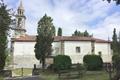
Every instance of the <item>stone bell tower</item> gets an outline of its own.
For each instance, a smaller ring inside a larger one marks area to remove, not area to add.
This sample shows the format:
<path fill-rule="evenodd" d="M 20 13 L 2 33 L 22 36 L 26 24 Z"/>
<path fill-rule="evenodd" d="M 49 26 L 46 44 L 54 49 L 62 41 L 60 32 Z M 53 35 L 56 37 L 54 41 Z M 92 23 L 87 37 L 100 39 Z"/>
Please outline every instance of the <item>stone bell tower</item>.
<path fill-rule="evenodd" d="M 26 16 L 24 14 L 24 10 L 25 12 L 23 5 L 22 0 L 20 1 L 20 5 L 18 6 L 16 18 L 16 23 L 15 32 L 14 36 L 17 37 L 23 35 L 25 35 L 26 29 L 25 28 L 25 24 Z"/>

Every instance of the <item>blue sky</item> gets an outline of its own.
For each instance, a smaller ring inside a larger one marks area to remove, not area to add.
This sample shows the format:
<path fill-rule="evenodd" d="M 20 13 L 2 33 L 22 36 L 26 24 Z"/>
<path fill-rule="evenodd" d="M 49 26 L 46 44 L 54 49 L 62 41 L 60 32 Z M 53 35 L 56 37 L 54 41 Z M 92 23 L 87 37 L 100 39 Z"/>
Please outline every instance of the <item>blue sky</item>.
<path fill-rule="evenodd" d="M 110 4 L 105 1 L 103 3 L 103 0 L 23 0 L 23 4 L 25 9 L 25 14 L 27 18 L 26 21 L 26 26 L 27 34 L 34 35 L 36 34 L 37 24 L 37 23 L 40 19 L 45 13 L 53 18 L 53 22 L 57 30 L 58 27 L 62 27 L 63 31 L 63 35 L 66 36 L 71 35 L 76 29 L 81 31 L 88 30 L 88 32 L 94 35 L 94 37 L 105 39 L 108 39 L 108 35 L 111 38 L 113 30 L 113 28 L 116 28 L 119 32 L 120 30 L 120 6 L 116 6 L 115 3 L 115 2 L 110 3 Z M 11 9 L 12 7 L 15 12 L 18 6 L 19 6 L 20 0 L 4 0 Z"/>

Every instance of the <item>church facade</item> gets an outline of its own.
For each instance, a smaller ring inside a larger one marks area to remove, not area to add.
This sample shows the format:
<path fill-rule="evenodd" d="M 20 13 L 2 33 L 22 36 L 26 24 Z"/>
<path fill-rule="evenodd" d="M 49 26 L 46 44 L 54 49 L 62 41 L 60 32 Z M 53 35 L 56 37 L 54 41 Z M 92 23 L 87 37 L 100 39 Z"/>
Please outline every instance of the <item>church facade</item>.
<path fill-rule="evenodd" d="M 54 36 L 54 42 L 52 44 L 52 55 L 50 56 L 62 55 L 66 55 L 70 56 L 71 59 L 73 64 L 78 63 L 83 63 L 83 59 L 84 55 L 89 54 L 94 54 L 101 55 L 102 58 L 104 62 L 111 62 L 111 54 L 110 41 L 108 41 L 91 37 L 86 37 L 68 36 Z M 24 9 L 21 1 L 19 8 L 18 6 L 18 8 L 16 18 L 16 23 L 15 34 L 13 38 L 11 40 L 11 49 L 13 57 L 13 67 L 16 68 L 22 68 L 20 67 L 27 68 L 33 68 L 34 63 L 35 64 L 39 65 L 39 61 L 35 58 L 34 48 L 35 44 L 36 36 L 30 35 L 25 34 L 26 30 L 25 29 L 25 22 L 26 18 L 24 14 Z"/>

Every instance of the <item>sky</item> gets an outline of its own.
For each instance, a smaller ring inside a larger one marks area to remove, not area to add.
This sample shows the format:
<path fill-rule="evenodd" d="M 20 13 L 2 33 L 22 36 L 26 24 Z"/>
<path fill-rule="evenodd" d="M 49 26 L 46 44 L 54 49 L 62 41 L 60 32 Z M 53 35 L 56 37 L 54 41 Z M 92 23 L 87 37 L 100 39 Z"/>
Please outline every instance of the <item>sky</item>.
<path fill-rule="evenodd" d="M 110 3 L 106 2 L 108 1 L 98 0 L 22 0 L 25 11 L 26 18 L 26 26 L 27 34 L 32 35 L 36 35 L 37 33 L 37 29 L 38 21 L 46 14 L 51 17 L 52 17 L 54 26 L 55 26 L 57 31 L 58 27 L 61 27 L 63 31 L 63 35 L 65 36 L 69 36 L 73 34 L 76 29 L 82 32 L 86 30 L 91 34 L 93 34 L 94 37 L 108 40 L 108 36 L 111 40 L 112 36 L 114 27 L 115 28 L 117 29 L 117 34 L 120 30 L 120 4 L 118 7 L 113 1 Z M 20 0 L 4 0 L 4 2 L 9 6 L 7 7 L 11 8 L 16 12 L 20 2 Z"/>

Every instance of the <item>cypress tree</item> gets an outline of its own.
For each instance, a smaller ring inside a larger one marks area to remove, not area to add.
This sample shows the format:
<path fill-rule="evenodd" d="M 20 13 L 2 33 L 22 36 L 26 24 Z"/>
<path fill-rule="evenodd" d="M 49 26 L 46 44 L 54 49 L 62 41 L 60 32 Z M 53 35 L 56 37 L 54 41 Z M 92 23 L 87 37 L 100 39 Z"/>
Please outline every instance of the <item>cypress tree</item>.
<path fill-rule="evenodd" d="M 118 53 L 118 43 L 117 38 L 116 29 L 114 27 L 113 33 L 112 42 L 112 46 L 111 46 L 113 50 L 113 55 Z"/>
<path fill-rule="evenodd" d="M 119 31 L 118 40 L 118 52 L 120 55 L 120 33 Z"/>
<path fill-rule="evenodd" d="M 88 34 L 87 30 L 85 30 L 84 35 L 85 37 L 89 37 L 89 32 Z"/>
<path fill-rule="evenodd" d="M 0 2 L 0 70 L 4 69 L 6 57 L 6 52 L 7 44 L 8 40 L 7 39 L 9 28 L 11 22 L 11 18 L 9 12 L 9 10 L 7 10 L 7 4 L 6 6 L 2 0 Z"/>
<path fill-rule="evenodd" d="M 44 71 L 45 67 L 45 61 L 46 57 L 49 57 L 47 56 L 51 55 L 52 47 L 52 43 L 54 39 L 53 36 L 54 36 L 54 32 L 55 32 L 53 28 L 54 28 L 53 22 L 52 24 L 53 19 L 45 14 L 40 20 L 38 23 L 37 34 L 38 34 L 36 39 L 35 50 L 35 55 L 36 59 L 40 61 L 41 64 L 42 62 L 42 68 Z"/>
<path fill-rule="evenodd" d="M 62 28 L 59 27 L 58 30 L 58 36 L 62 36 Z"/>

